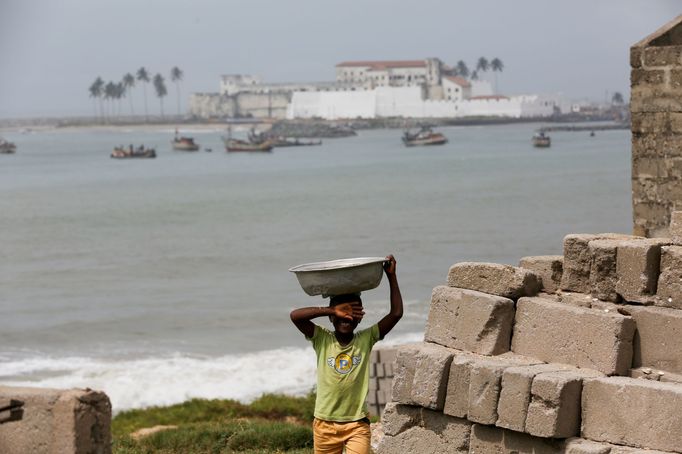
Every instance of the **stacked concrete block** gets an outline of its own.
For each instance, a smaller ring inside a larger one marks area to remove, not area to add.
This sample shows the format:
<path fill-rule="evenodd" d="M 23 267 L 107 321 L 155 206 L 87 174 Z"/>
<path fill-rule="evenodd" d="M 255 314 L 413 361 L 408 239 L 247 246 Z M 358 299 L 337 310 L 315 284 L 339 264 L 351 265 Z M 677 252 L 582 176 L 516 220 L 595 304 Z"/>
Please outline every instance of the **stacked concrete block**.
<path fill-rule="evenodd" d="M 682 385 L 622 377 L 610 377 L 591 380 L 585 383 L 582 399 L 582 437 L 596 441 L 600 441 L 638 448 L 677 452 L 682 451 L 682 415 L 679 410 L 682 406 Z"/>
<path fill-rule="evenodd" d="M 617 264 L 617 272 L 618 278 L 616 286 L 616 291 L 625 301 L 643 304 L 654 304 L 660 268 L 661 247 L 671 243 L 666 239 L 641 239 L 622 242 L 618 247 Z"/>
<path fill-rule="evenodd" d="M 682 156 L 682 62 L 680 55 L 682 48 L 682 37 L 680 33 L 680 19 L 679 17 L 631 47 L 631 100 L 630 105 L 632 121 L 632 187 L 634 228 L 636 233 L 646 236 L 658 236 L 666 233 L 672 211 L 681 207 L 682 199 L 680 163 Z"/>
<path fill-rule="evenodd" d="M 389 404 L 386 409 L 382 421 L 385 432 L 385 436 L 377 450 L 377 454 L 412 453 L 438 454 L 461 453 L 468 453 L 471 428 L 471 423 L 464 419 L 456 418 L 419 407 L 412 407 L 403 405 Z"/>
<path fill-rule="evenodd" d="M 517 267 L 492 263 L 464 262 L 453 265 L 450 269 L 448 275 L 448 286 L 482 292 L 515 300 L 523 296 L 534 296 L 540 291 L 540 278 L 532 271 Z"/>
<path fill-rule="evenodd" d="M 519 267 L 529 270 L 535 273 L 539 277 L 542 292 L 549 293 L 555 293 L 560 287 L 563 271 L 563 256 L 557 255 L 550 255 L 548 256 L 532 256 L 520 258 Z"/>
<path fill-rule="evenodd" d="M 439 286 L 433 290 L 431 303 L 424 340 L 457 349 L 466 350 L 487 355 L 496 355 L 509 351 L 509 347 L 514 316 L 514 302 L 508 298 L 491 295 L 476 291 L 443 286 Z"/>
<path fill-rule="evenodd" d="M 397 351 L 395 348 L 376 348 L 371 352 L 370 359 L 370 374 L 369 389 L 367 399 L 368 408 L 371 416 L 381 416 L 385 405 L 391 401 L 391 394 Z"/>
<path fill-rule="evenodd" d="M 15 400 L 23 403 L 23 414 L 20 420 L 0 424 L 0 452 L 5 454 L 42 453 L 50 454 L 67 453 L 81 454 L 90 453 L 111 453 L 111 405 L 107 396 L 103 393 L 90 390 L 63 390 L 34 388 L 0 387 L 0 402 Z"/>
<path fill-rule="evenodd" d="M 445 394 L 450 367 L 454 351 L 436 344 L 422 343 L 399 347 L 397 354 L 397 360 L 392 392 L 392 400 L 401 404 L 418 405 L 437 410 L 442 410 L 445 399 Z"/>
<path fill-rule="evenodd" d="M 635 329 L 635 324 L 632 318 L 616 313 L 606 313 L 591 309 L 572 306 L 541 298 L 535 298 L 521 298 L 517 304 L 514 332 L 512 340 L 512 349 L 515 353 L 537 358 L 543 361 L 569 364 L 573 366 L 597 370 L 607 375 L 627 375 L 632 361 L 632 345 Z"/>
<path fill-rule="evenodd" d="M 659 306 L 675 308 L 676 309 L 682 309 L 682 246 L 661 246 L 660 274 L 658 278 L 655 304 Z"/>
<path fill-rule="evenodd" d="M 606 239 L 592 240 L 588 244 L 589 251 L 591 259 L 589 280 L 590 286 L 590 294 L 596 298 L 607 301 L 618 302 L 620 297 L 616 291 L 616 285 L 618 280 L 617 269 L 617 253 L 620 240 Z"/>
<path fill-rule="evenodd" d="M 522 453 L 545 454 L 557 454 L 563 452 L 563 445 L 560 441 L 535 437 L 525 434 L 504 429 L 482 425 L 474 424 L 471 431 L 470 448 L 469 452 L 472 454 L 515 454 Z"/>

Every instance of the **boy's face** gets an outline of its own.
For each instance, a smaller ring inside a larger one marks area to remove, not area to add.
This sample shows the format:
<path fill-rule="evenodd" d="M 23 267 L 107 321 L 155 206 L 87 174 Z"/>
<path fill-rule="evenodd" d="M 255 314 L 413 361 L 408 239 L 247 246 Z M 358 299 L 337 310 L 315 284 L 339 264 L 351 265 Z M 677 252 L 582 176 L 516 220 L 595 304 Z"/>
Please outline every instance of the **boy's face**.
<path fill-rule="evenodd" d="M 342 334 L 352 334 L 362 319 L 355 317 L 351 320 L 346 318 L 339 317 L 334 315 L 329 317 L 336 331 Z M 350 304 L 357 305 L 362 310 L 362 303 L 359 301 L 353 301 L 348 303 Z"/>

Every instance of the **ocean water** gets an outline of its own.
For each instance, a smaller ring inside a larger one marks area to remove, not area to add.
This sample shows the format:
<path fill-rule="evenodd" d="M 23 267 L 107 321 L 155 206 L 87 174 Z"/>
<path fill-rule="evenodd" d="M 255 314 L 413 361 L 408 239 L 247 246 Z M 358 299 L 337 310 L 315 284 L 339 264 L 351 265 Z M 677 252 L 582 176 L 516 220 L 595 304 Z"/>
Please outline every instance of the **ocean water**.
<path fill-rule="evenodd" d="M 630 131 L 552 133 L 551 149 L 533 149 L 529 140 L 537 124 L 513 125 L 441 128 L 451 141 L 443 147 L 404 148 L 397 130 L 361 131 L 357 137 L 325 140 L 322 146 L 278 149 L 268 154 L 224 153 L 219 130 L 183 131 L 214 152 L 182 153 L 169 150 L 173 129 L 65 130 L 2 134 L 20 147 L 16 155 L 0 155 L 0 384 L 55 387 L 90 387 L 107 391 L 116 410 L 180 402 L 192 397 L 252 399 L 265 392 L 306 393 L 314 384 L 314 354 L 288 317 L 294 307 L 326 304 L 320 297 L 305 296 L 288 268 L 304 262 L 394 253 L 398 262 L 398 277 L 405 303 L 405 317 L 384 342 L 397 343 L 422 339 L 432 287 L 444 283 L 449 266 L 460 261 L 486 261 L 514 264 L 524 255 L 561 254 L 563 236 L 571 232 L 630 232 Z M 379 288 L 362 294 L 367 314 L 360 327 L 376 322 L 388 309 L 388 287 L 384 281 Z M 113 160 L 108 157 L 113 145 L 130 143 L 157 146 L 157 160 Z"/>

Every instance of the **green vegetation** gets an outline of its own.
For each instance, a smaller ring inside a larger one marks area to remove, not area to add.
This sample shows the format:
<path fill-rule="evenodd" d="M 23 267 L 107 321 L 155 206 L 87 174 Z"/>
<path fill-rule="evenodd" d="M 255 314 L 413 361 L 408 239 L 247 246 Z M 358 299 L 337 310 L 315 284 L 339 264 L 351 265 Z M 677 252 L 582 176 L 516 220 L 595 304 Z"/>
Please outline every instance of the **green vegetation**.
<path fill-rule="evenodd" d="M 295 397 L 267 394 L 248 405 L 231 400 L 210 400 L 194 399 L 184 403 L 167 407 L 158 407 L 122 412 L 115 417 L 112 423 L 114 443 L 113 454 L 143 454 L 154 453 L 171 454 L 182 453 L 215 454 L 237 453 L 264 454 L 286 452 L 292 454 L 312 454 L 312 436 L 311 423 L 313 416 L 315 395 L 311 393 L 305 397 Z M 158 425 L 175 425 L 179 428 L 161 431 L 136 440 L 130 434 L 142 428 L 150 428 Z"/>

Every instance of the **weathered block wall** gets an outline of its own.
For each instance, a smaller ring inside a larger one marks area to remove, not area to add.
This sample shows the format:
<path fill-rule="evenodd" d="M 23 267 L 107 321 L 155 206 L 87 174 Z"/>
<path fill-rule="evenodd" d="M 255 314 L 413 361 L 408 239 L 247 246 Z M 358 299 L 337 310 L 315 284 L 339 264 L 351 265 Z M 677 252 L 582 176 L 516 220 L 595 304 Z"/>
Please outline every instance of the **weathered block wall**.
<path fill-rule="evenodd" d="M 669 23 L 631 48 L 631 78 L 632 156 L 632 191 L 634 234 L 646 236 L 665 236 L 671 213 L 674 209 L 682 209 L 682 15 Z"/>
<path fill-rule="evenodd" d="M 434 288 L 424 341 L 398 347 L 391 396 L 381 419 L 385 435 L 376 452 L 382 454 L 401 452 L 438 453 L 568 453 L 572 454 L 682 453 L 682 297 L 674 290 L 682 279 L 678 249 L 682 250 L 682 212 L 672 213 L 671 239 L 651 239 L 622 234 L 568 235 L 564 240 L 564 256 L 523 257 L 520 264 L 527 267 L 468 262 L 451 266 L 446 285 Z"/>
<path fill-rule="evenodd" d="M 1 386 L 0 391 L 0 407 L 6 407 L 6 403 L 18 401 L 23 404 L 16 417 L 9 421 L 9 412 L 0 415 L 0 454 L 61 454 L 65 453 L 78 454 L 111 454 L 111 405 L 108 397 L 103 393 L 90 390 L 71 389 L 67 390 L 13 387 Z"/>
<path fill-rule="evenodd" d="M 396 348 L 384 347 L 386 348 L 376 348 L 371 352 L 370 361 L 370 375 L 369 390 L 367 400 L 368 408 L 372 416 L 381 416 L 384 410 L 385 405 L 390 401 L 393 378 L 397 352 Z"/>

